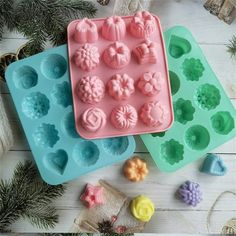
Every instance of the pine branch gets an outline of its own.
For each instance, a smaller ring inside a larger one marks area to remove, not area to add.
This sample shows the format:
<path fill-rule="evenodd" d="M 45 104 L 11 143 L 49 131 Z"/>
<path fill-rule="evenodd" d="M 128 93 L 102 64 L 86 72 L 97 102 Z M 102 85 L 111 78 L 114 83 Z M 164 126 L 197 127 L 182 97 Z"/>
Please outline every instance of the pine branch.
<path fill-rule="evenodd" d="M 231 55 L 231 57 L 236 57 L 236 35 L 234 36 L 233 36 L 231 40 L 230 41 L 230 42 L 227 46 L 228 49 L 227 50 Z"/>
<path fill-rule="evenodd" d="M 34 225 L 41 228 L 53 228 L 58 221 L 58 214 L 57 216 L 55 208 L 49 206 L 53 199 L 57 198 L 63 194 L 65 189 L 63 185 L 51 186 L 43 182 L 36 169 L 32 162 L 28 161 L 23 164 L 19 163 L 16 167 L 12 179 L 9 181 L 0 181 L 0 232 L 6 231 L 10 225 L 21 217 L 27 218 Z"/>

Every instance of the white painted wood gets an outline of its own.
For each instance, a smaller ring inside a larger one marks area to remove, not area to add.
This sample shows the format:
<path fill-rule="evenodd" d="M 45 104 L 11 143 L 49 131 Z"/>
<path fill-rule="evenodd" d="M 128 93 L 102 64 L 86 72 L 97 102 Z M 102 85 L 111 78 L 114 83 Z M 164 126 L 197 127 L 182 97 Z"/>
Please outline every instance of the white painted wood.
<path fill-rule="evenodd" d="M 136 138 L 137 144 L 136 153 L 147 160 L 150 169 L 150 173 L 145 181 L 140 183 L 134 184 L 127 181 L 122 174 L 122 162 L 99 170 L 82 177 L 69 183 L 65 195 L 53 203 L 59 210 L 60 222 L 54 230 L 50 230 L 47 232 L 68 232 L 72 225 L 74 219 L 81 209 L 78 199 L 83 186 L 88 182 L 95 183 L 98 179 L 103 178 L 110 182 L 131 197 L 140 194 L 146 194 L 154 201 L 156 208 L 155 214 L 151 222 L 146 225 L 145 233 L 208 233 L 206 227 L 206 222 L 207 212 L 217 196 L 222 192 L 226 190 L 236 191 L 236 138 L 230 141 L 214 150 L 214 152 L 220 153 L 229 169 L 227 175 L 222 177 L 213 177 L 200 173 L 198 169 L 202 162 L 202 160 L 193 163 L 174 173 L 162 173 L 156 167 L 146 149 L 139 138 Z M 226 91 L 235 107 L 236 107 L 236 61 L 231 60 L 229 55 L 226 51 L 226 45 L 228 41 L 236 31 L 236 21 L 230 26 L 220 21 L 214 16 L 210 15 L 203 7 L 204 0 L 153 0 L 152 12 L 158 15 L 162 22 L 163 30 L 175 25 L 183 25 L 190 29 L 199 43 L 209 62 Z M 5 179 L 10 178 L 15 165 L 19 161 L 33 158 L 25 139 L 10 97 L 6 86 L 0 83 L 0 91 L 3 95 L 4 100 L 7 105 L 9 116 L 14 129 L 16 141 L 14 146 L 0 161 L 0 177 Z M 174 194 L 178 186 L 187 179 L 189 179 L 200 183 L 204 194 L 202 203 L 195 208 L 187 207 L 179 201 L 175 199 Z M 211 233 L 220 233 L 223 224 L 232 217 L 236 217 L 236 209 L 235 198 L 227 194 L 216 206 L 212 219 Z M 27 41 L 20 34 L 5 32 L 4 37 L 4 41 L 0 43 L 0 54 L 8 52 L 14 52 Z M 33 227 L 26 221 L 21 220 L 12 225 L 13 232 L 30 233 L 43 231 Z M 114 0 L 112 0 L 108 7 L 99 7 L 98 17 L 108 16 L 112 11 Z"/>

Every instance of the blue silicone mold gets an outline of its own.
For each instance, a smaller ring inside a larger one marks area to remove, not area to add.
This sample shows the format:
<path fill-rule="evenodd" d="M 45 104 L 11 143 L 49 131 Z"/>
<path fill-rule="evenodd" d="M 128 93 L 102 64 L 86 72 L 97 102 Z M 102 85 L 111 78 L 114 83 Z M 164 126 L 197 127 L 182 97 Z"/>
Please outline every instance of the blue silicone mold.
<path fill-rule="evenodd" d="M 110 164 L 129 158 L 133 153 L 135 149 L 135 142 L 133 136 L 104 139 L 90 140 L 85 140 L 78 135 L 75 128 L 74 116 L 72 106 L 72 99 L 68 68 L 67 49 L 67 45 L 63 45 L 14 63 L 9 66 L 6 72 L 6 79 L 18 113 L 34 157 L 42 177 L 46 182 L 53 185 L 62 183 L 80 176 L 86 173 Z"/>

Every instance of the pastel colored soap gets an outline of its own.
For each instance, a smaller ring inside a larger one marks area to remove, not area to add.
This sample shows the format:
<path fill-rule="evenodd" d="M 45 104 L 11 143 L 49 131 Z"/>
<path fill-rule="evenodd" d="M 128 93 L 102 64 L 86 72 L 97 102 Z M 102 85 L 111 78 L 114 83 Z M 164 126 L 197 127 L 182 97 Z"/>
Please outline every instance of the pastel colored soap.
<path fill-rule="evenodd" d="M 124 38 L 124 37 L 126 33 L 126 25 L 123 19 L 119 16 L 111 16 L 107 18 L 104 21 L 102 28 L 102 36 L 106 39 L 112 41 L 119 41 Z"/>
<path fill-rule="evenodd" d="M 226 174 L 227 172 L 227 168 L 224 163 L 222 159 L 218 156 L 216 154 L 210 153 L 211 154 L 207 154 L 207 156 L 204 161 L 200 169 L 201 172 L 212 175 L 217 176 L 222 176 Z"/>

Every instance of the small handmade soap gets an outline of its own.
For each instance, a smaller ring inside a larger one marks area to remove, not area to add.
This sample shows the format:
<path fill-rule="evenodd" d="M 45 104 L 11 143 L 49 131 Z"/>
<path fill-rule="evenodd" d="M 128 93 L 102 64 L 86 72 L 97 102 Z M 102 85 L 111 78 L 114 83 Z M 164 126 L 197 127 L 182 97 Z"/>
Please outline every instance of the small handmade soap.
<path fill-rule="evenodd" d="M 200 189 L 200 185 L 191 181 L 185 181 L 179 188 L 177 192 L 177 195 L 179 199 L 183 202 L 187 204 L 195 207 L 199 203 L 202 201 L 202 193 Z"/>
<path fill-rule="evenodd" d="M 200 169 L 201 172 L 208 174 L 217 176 L 221 176 L 225 175 L 227 171 L 227 167 L 225 165 L 223 161 L 220 157 L 215 154 L 211 153 L 209 153 L 205 159 Z"/>
<path fill-rule="evenodd" d="M 133 216 L 137 219 L 143 222 L 147 222 L 150 221 L 150 220 L 153 215 L 155 211 L 155 208 L 153 202 L 147 197 L 143 195 L 139 195 L 131 201 L 130 209 Z"/>
<path fill-rule="evenodd" d="M 134 182 L 138 182 L 139 181 L 144 180 L 144 179 L 148 173 L 148 169 L 147 166 L 146 161 L 143 160 L 136 156 L 126 161 L 123 168 L 124 174 L 126 178 Z"/>
<path fill-rule="evenodd" d="M 90 184 L 87 184 L 83 193 L 80 198 L 80 200 L 84 202 L 88 208 L 92 208 L 97 205 L 104 204 L 105 202 L 105 200 L 103 194 L 103 187 L 99 186 L 94 186 Z"/>

